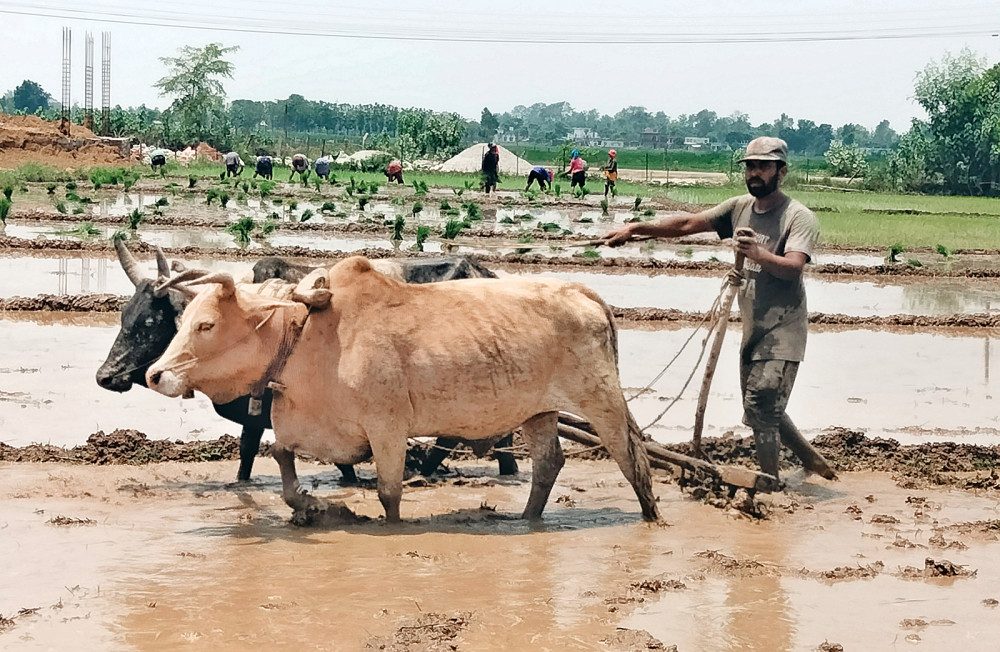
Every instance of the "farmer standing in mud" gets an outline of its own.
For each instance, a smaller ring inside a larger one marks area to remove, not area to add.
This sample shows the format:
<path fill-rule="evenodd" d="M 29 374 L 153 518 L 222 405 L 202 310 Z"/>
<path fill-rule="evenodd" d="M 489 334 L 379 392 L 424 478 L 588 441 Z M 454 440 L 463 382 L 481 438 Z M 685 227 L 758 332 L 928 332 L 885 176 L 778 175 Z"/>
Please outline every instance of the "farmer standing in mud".
<path fill-rule="evenodd" d="M 637 236 L 673 238 L 715 230 L 722 239 L 731 238 L 738 228 L 749 227 L 756 237 L 736 237 L 736 250 L 746 256 L 745 281 L 738 292 L 743 328 L 740 361 L 740 373 L 745 423 L 753 429 L 757 457 L 762 471 L 778 477 L 780 440 L 794 452 L 808 469 L 828 479 L 835 479 L 835 473 L 823 457 L 805 440 L 785 411 L 800 362 L 804 356 L 808 318 L 802 274 L 804 267 L 811 259 L 819 233 L 819 223 L 813 212 L 781 191 L 780 185 L 787 172 L 787 145 L 782 139 L 762 136 L 750 142 L 742 159 L 745 181 L 749 194 L 732 198 L 706 211 L 670 216 L 655 222 L 628 224 L 604 235 L 603 244 L 618 246 Z"/>
<path fill-rule="evenodd" d="M 496 190 L 499 179 L 499 147 L 492 143 L 489 143 L 486 152 L 483 157 L 481 167 L 484 191 L 487 195 Z"/>

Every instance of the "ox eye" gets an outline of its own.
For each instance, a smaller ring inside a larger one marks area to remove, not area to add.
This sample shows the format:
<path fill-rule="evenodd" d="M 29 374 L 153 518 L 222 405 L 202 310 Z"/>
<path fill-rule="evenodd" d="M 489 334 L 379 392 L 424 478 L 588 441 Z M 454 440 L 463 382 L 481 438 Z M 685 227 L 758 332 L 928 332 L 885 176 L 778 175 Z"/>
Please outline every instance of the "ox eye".
<path fill-rule="evenodd" d="M 210 331 L 214 328 L 215 324 L 212 322 L 202 322 L 197 325 L 197 331 L 202 332 L 206 332 Z"/>

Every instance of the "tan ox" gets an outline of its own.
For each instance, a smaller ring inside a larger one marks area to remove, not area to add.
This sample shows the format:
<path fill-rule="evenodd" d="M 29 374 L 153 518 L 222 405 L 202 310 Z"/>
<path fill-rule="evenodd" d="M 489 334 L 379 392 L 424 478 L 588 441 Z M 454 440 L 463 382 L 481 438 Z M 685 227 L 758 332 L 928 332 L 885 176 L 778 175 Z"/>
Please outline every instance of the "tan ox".
<path fill-rule="evenodd" d="M 357 463 L 371 453 L 377 469 L 379 497 L 389 521 L 398 521 L 408 437 L 448 434 L 472 440 L 490 438 L 520 427 L 532 460 L 532 486 L 523 517 L 539 518 L 564 460 L 557 433 L 557 412 L 564 411 L 586 418 L 634 488 L 646 520 L 659 518 L 645 450 L 621 390 L 617 365 L 617 336 L 611 312 L 596 294 L 582 285 L 551 279 L 476 279 L 411 286 L 376 272 L 366 258 L 352 257 L 319 274 L 321 289 L 312 289 L 307 276 L 296 295 L 302 301 L 327 308 L 312 311 L 302 302 L 274 300 L 238 290 L 229 276 L 215 273 L 194 283 L 217 283 L 198 293 L 184 312 L 179 329 L 164 355 L 146 372 L 149 387 L 172 397 L 197 389 L 219 404 L 249 393 L 288 344 L 285 334 L 305 325 L 281 373 L 271 412 L 275 435 L 274 456 L 281 469 L 284 499 L 302 521 L 323 504 L 300 488 L 293 462 L 297 450 L 338 463 Z"/>

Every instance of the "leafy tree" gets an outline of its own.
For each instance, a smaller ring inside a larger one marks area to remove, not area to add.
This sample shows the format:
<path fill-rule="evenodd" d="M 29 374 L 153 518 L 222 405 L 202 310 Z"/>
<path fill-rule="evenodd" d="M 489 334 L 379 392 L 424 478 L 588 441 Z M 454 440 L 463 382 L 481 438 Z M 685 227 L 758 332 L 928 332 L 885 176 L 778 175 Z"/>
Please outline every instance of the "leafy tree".
<path fill-rule="evenodd" d="M 218 43 L 211 43 L 199 48 L 188 46 L 180 48 L 178 56 L 159 58 L 168 67 L 169 73 L 155 84 L 162 96 L 171 96 L 175 99 L 165 114 L 166 137 L 176 144 L 198 140 L 205 140 L 222 146 L 228 126 L 224 110 L 225 94 L 222 79 L 232 78 L 233 65 L 223 57 L 236 51 L 239 46 L 225 47 Z"/>
<path fill-rule="evenodd" d="M 1000 194 L 1000 64 L 986 70 L 985 62 L 965 49 L 956 56 L 947 55 L 939 62 L 932 62 L 918 75 L 915 87 L 915 98 L 929 116 L 926 125 L 927 150 L 926 155 L 927 171 L 939 177 L 944 190 L 951 193 Z"/>
<path fill-rule="evenodd" d="M 832 174 L 836 176 L 845 176 L 851 179 L 864 175 L 869 167 L 861 149 L 855 146 L 848 145 L 836 140 L 831 143 L 829 150 L 825 154 L 825 158 L 831 169 Z"/>
<path fill-rule="evenodd" d="M 48 109 L 52 98 L 38 83 L 30 80 L 24 80 L 20 85 L 15 88 L 10 97 L 10 108 L 16 111 L 27 113 L 34 113 L 39 110 L 43 110 Z"/>
<path fill-rule="evenodd" d="M 891 127 L 888 120 L 882 120 L 877 126 L 872 134 L 871 142 L 874 147 L 885 148 L 890 148 L 896 145 L 899 140 L 899 136 Z"/>
<path fill-rule="evenodd" d="M 489 109 L 485 107 L 482 110 L 480 122 L 480 135 L 483 140 L 492 140 L 496 134 L 499 128 L 499 121 Z"/>

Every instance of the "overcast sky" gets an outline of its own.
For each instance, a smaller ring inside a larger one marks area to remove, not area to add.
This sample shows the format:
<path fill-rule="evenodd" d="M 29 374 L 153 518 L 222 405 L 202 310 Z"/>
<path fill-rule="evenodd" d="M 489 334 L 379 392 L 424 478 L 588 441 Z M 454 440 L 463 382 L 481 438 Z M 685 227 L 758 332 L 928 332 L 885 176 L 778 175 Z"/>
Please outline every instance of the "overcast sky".
<path fill-rule="evenodd" d="M 921 111 L 911 99 L 915 74 L 931 61 L 965 46 L 996 64 L 1000 57 L 1000 2 L 901 0 L 850 2 L 668 1 L 609 2 L 436 0 L 389 3 L 251 0 L 170 0 L 0 1 L 0 93 L 28 78 L 35 80 L 59 100 L 61 67 L 61 26 L 73 29 L 72 99 L 83 103 L 84 33 L 91 30 L 95 40 L 95 106 L 100 106 L 100 32 L 112 34 L 112 104 L 167 106 L 152 86 L 166 71 L 157 57 L 175 54 L 176 47 L 217 42 L 241 47 L 232 57 L 235 77 L 225 85 L 231 99 L 279 99 L 294 93 L 329 102 L 380 103 L 451 110 L 477 120 L 482 106 L 500 111 L 537 102 L 568 101 L 576 108 L 612 113 L 633 104 L 674 116 L 707 108 L 723 115 L 742 110 L 756 123 L 772 120 L 781 113 L 838 126 L 851 121 L 872 127 L 885 117 L 900 131 Z"/>

